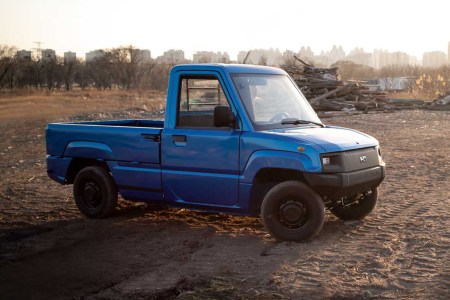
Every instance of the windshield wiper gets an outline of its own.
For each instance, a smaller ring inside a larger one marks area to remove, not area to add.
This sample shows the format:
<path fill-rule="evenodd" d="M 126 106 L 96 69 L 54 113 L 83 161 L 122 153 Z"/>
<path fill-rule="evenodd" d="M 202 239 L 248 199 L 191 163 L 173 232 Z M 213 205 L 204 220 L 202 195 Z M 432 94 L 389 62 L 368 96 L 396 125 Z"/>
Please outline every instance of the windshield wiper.
<path fill-rule="evenodd" d="M 303 120 L 291 118 L 292 119 L 288 118 L 282 121 L 281 124 L 285 125 L 288 124 L 296 125 L 305 124 L 312 124 L 317 125 L 321 127 L 325 127 L 325 125 L 321 123 L 307 120 Z"/>

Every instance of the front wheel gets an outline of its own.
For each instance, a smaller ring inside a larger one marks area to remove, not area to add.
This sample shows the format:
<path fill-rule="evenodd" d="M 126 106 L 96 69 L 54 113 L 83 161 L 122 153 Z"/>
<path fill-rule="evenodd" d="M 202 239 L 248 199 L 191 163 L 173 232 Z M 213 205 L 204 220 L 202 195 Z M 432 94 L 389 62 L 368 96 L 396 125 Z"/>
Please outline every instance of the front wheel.
<path fill-rule="evenodd" d="M 264 225 L 268 232 L 278 240 L 285 241 L 301 241 L 311 239 L 319 233 L 324 223 L 325 214 L 324 211 L 324 205 L 321 197 L 305 184 L 297 181 L 287 181 L 278 184 L 269 191 L 264 198 L 261 208 L 261 217 Z"/>
<path fill-rule="evenodd" d="M 350 197 L 345 197 L 339 200 L 334 206 L 330 208 L 331 213 L 337 217 L 342 220 L 358 220 L 363 218 L 369 214 L 374 208 L 377 202 L 378 198 L 378 191 L 376 187 L 364 193 L 356 196 Z"/>
<path fill-rule="evenodd" d="M 111 175 L 104 168 L 97 166 L 91 166 L 83 169 L 78 173 L 74 181 L 73 192 L 76 204 L 81 212 L 88 217 L 93 218 L 105 218 L 113 213 L 117 204 L 118 194 L 117 188 Z"/>

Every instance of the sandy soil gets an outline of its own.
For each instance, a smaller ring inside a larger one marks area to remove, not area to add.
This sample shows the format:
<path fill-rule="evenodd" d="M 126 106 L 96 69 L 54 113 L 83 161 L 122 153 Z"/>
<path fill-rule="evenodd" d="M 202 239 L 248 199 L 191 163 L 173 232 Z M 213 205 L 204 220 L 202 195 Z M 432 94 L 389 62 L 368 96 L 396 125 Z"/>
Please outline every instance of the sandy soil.
<path fill-rule="evenodd" d="M 84 299 L 221 299 L 225 298 L 262 299 L 409 299 L 448 299 L 450 295 L 450 223 L 449 160 L 450 138 L 450 112 L 406 111 L 324 119 L 325 123 L 354 128 L 376 136 L 380 140 L 387 165 L 387 178 L 380 188 L 380 201 L 374 212 L 363 221 L 343 222 L 328 213 L 324 228 L 314 241 L 306 243 L 275 242 L 263 228 L 258 218 L 234 216 L 165 208 L 122 201 L 116 215 L 106 220 L 87 220 L 78 211 L 71 196 L 71 186 L 61 186 L 47 178 L 45 171 L 45 141 L 44 130 L 46 121 L 139 117 L 162 117 L 139 110 L 110 113 L 91 113 L 76 117 L 78 108 L 64 112 L 72 117 L 56 119 L 51 112 L 31 112 L 32 119 L 27 118 L 26 106 L 15 105 L 20 119 L 5 116 L 0 122 L 0 299 L 38 299 L 61 298 Z"/>

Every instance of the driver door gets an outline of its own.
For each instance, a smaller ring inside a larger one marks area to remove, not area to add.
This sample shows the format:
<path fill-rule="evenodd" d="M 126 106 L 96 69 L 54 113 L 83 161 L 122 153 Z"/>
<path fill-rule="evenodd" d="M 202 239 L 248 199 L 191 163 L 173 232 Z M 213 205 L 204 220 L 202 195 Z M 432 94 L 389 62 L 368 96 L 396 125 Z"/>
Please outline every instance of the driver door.
<path fill-rule="evenodd" d="M 220 75 L 212 72 L 211 74 L 186 76 L 180 76 L 180 82 L 176 126 L 172 129 L 165 129 L 162 139 L 162 174 L 165 194 L 169 201 L 220 206 L 231 206 L 238 203 L 239 154 L 240 130 L 214 126 L 213 111 L 216 106 L 231 106 L 221 84 Z"/>

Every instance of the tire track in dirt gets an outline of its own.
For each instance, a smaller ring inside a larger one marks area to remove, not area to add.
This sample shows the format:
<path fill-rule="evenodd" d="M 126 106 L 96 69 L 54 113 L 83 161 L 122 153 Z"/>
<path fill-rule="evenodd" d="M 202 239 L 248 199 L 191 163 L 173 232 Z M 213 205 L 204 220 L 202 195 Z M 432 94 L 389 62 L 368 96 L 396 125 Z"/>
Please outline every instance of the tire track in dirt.
<path fill-rule="evenodd" d="M 9 291 L 20 292 L 35 283 L 42 283 L 39 291 L 43 299 L 57 293 L 50 290 L 49 278 L 58 283 L 61 292 L 68 296 L 82 295 L 92 299 L 129 297 L 144 298 L 160 296 L 175 297 L 182 279 L 188 286 L 187 298 L 218 298 L 226 294 L 228 298 L 293 299 L 325 298 L 446 299 L 449 293 L 450 202 L 449 185 L 450 162 L 446 152 L 450 147 L 450 114 L 409 111 L 391 114 L 365 115 L 337 119 L 326 122 L 358 129 L 379 138 L 388 168 L 386 181 L 380 186 L 380 201 L 372 214 L 362 221 L 341 222 L 328 213 L 323 230 L 315 240 L 307 243 L 275 243 L 265 232 L 258 219 L 171 209 L 156 211 L 130 207 L 124 203 L 123 212 L 111 219 L 98 221 L 86 220 L 78 213 L 71 196 L 71 187 L 62 187 L 53 183 L 46 177 L 42 158 L 45 154 L 42 123 L 19 124 L 5 128 L 6 136 L 0 142 L 1 166 L 0 195 L 6 199 L 0 202 L 0 226 L 13 229 L 21 239 L 8 242 L 4 254 L 9 266 L 3 266 L 4 278 L 18 278 L 7 282 Z M 43 225 L 42 232 L 31 227 L 33 236 L 25 238 L 20 229 L 33 224 Z M 80 266 L 80 252 L 93 259 L 86 270 L 77 270 Z M 207 286 L 197 284 L 197 279 L 206 279 Z M 33 136 L 33 145 L 26 142 L 25 136 Z M 27 279 L 26 272 L 37 275 L 35 279 Z M 66 274 L 60 275 L 59 270 L 64 264 Z M 64 226 L 49 220 L 68 222 Z M 47 272 L 47 278 L 41 278 L 41 272 Z M 102 254 L 107 252 L 112 256 L 104 258 Z M 18 257 L 19 261 L 9 260 Z M 43 287 L 49 285 L 47 292 Z"/>
<path fill-rule="evenodd" d="M 343 234 L 336 242 L 327 244 L 316 253 L 314 248 L 295 255 L 298 259 L 289 261 L 283 269 L 277 270 L 275 278 L 284 278 L 278 284 L 282 290 L 294 290 L 293 296 L 305 296 L 304 291 L 310 291 L 312 296 L 321 297 L 369 297 L 398 298 L 398 294 L 411 296 L 426 295 L 436 298 L 446 298 L 450 284 L 448 272 L 449 267 L 448 258 L 448 230 L 450 226 L 448 218 L 448 193 L 436 194 L 433 188 L 437 185 L 448 183 L 448 172 L 441 167 L 446 165 L 444 156 L 430 157 L 428 153 L 410 151 L 411 147 L 397 148 L 392 146 L 383 148 L 392 159 L 388 166 L 388 177 L 381 187 L 380 201 L 374 212 L 361 222 L 347 222 Z M 426 144 L 413 134 L 404 138 L 401 144 L 408 144 L 410 140 L 416 140 L 415 147 L 425 149 Z M 434 179 L 428 181 L 424 187 L 419 184 L 421 176 Z M 421 168 L 425 164 L 436 166 L 430 171 L 429 167 Z M 355 285 L 363 288 L 355 293 Z M 394 135 L 386 132 L 382 137 Z M 426 225 L 432 223 L 432 229 Z M 295 290 L 303 291 L 296 294 Z"/>
<path fill-rule="evenodd" d="M 294 265 L 296 269 L 302 269 L 296 273 L 302 276 L 302 285 L 313 292 L 318 287 L 323 287 L 324 296 L 334 296 L 333 291 L 335 286 L 340 286 L 340 296 L 361 296 L 347 294 L 346 287 L 349 283 L 339 278 L 348 278 L 348 276 L 339 276 L 343 273 L 352 277 L 357 281 L 362 281 L 368 290 L 383 289 L 392 278 L 384 276 L 390 265 L 400 256 L 404 254 L 406 244 L 396 235 L 399 229 L 397 217 L 405 213 L 412 212 L 416 209 L 413 199 L 409 199 L 386 210 L 376 210 L 377 217 L 369 217 L 363 222 L 348 222 L 352 228 L 345 230 L 343 236 L 335 243 L 321 250 L 319 254 L 312 254 L 308 259 L 296 261 Z M 310 260 L 317 261 L 312 272 Z M 350 259 L 347 251 L 352 251 Z M 331 283 L 326 281 L 332 279 Z"/>

